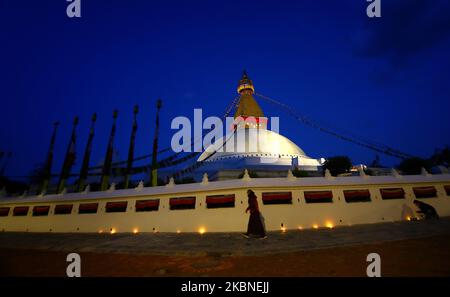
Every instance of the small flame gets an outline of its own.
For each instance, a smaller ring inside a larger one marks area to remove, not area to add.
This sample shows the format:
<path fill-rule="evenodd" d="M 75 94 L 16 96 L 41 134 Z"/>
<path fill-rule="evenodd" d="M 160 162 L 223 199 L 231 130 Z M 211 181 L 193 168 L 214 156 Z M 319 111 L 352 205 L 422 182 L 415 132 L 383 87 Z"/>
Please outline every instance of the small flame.
<path fill-rule="evenodd" d="M 140 231 L 136 228 L 132 230 L 134 231 L 133 232 L 134 234 L 138 234 L 139 232 Z"/>
<path fill-rule="evenodd" d="M 178 229 L 176 232 L 178 234 L 182 233 L 180 232 L 182 231 Z"/>
<path fill-rule="evenodd" d="M 198 232 L 202 235 L 203 234 L 207 231 L 206 230 L 204 227 L 200 227 L 202 228 L 199 228 Z"/>
<path fill-rule="evenodd" d="M 115 234 L 117 232 L 115 228 L 113 228 L 110 230 L 110 234 Z"/>
<path fill-rule="evenodd" d="M 284 234 L 287 230 L 287 228 L 283 226 L 284 227 L 281 227 L 282 234 L 283 232 Z"/>
<path fill-rule="evenodd" d="M 319 226 L 316 224 L 315 223 L 312 227 L 315 229 L 319 229 Z"/>

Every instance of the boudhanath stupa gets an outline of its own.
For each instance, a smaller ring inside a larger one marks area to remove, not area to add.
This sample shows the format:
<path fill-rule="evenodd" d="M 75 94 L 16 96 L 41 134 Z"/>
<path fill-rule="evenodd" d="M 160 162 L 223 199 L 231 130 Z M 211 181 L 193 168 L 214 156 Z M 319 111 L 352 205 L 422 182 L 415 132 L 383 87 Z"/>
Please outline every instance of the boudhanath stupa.
<path fill-rule="evenodd" d="M 268 129 L 268 119 L 254 97 L 255 87 L 245 71 L 238 84 L 237 91 L 240 97 L 234 117 L 234 124 L 225 136 L 206 148 L 197 161 L 203 163 L 201 170 L 218 179 L 234 178 L 245 169 L 253 172 L 259 176 L 284 176 L 288 170 L 299 170 L 307 172 L 311 175 L 321 174 L 324 158 L 317 159 L 309 157 L 301 148 L 288 138 L 274 131 Z"/>

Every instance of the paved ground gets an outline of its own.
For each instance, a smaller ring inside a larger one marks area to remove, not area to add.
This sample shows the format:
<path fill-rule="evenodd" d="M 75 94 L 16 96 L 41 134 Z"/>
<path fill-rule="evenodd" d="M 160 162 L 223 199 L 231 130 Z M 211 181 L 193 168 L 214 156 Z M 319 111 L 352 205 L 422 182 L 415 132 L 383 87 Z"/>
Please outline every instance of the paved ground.
<path fill-rule="evenodd" d="M 435 221 L 389 223 L 328 229 L 279 232 L 271 232 L 266 240 L 248 240 L 237 234 L 128 234 L 44 234 L 22 233 L 0 233 L 0 276 L 65 276 L 67 264 L 66 257 L 69 252 L 78 252 L 82 260 L 82 276 L 362 276 L 366 276 L 367 263 L 366 258 L 369 253 L 378 253 L 381 257 L 382 276 L 450 276 L 450 218 Z"/>
<path fill-rule="evenodd" d="M 127 254 L 81 252 L 81 276 L 87 276 L 201 276 L 253 276 L 257 277 L 272 276 L 352 276 L 366 277 L 367 264 L 366 258 L 369 253 L 378 253 L 381 258 L 381 276 L 450 276 L 450 234 L 429 237 L 355 246 L 329 248 L 296 252 L 286 252 L 279 254 L 248 256 L 230 256 L 217 254 L 200 256 L 133 255 Z M 36 250 L 0 249 L 0 276 L 66 276 L 66 252 Z"/>
<path fill-rule="evenodd" d="M 153 234 L 66 234 L 32 233 L 0 233 L 0 249 L 26 249 L 69 252 L 93 252 L 98 253 L 143 254 L 181 256 L 198 256 L 212 254 L 219 254 L 233 256 L 264 255 L 288 252 L 293 252 L 336 247 L 360 245 L 439 235 L 450 234 L 450 217 L 436 221 L 426 221 L 387 223 L 314 230 L 292 230 L 285 233 L 277 232 L 270 232 L 266 240 L 253 239 L 247 240 L 238 233 L 207 233 L 202 235 L 190 233 L 180 234 L 159 233 Z"/>

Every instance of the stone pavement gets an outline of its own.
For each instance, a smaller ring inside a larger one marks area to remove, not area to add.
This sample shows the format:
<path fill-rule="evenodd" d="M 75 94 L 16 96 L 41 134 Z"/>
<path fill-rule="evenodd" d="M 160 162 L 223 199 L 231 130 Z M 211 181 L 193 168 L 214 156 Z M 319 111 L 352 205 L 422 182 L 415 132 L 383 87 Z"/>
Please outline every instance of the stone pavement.
<path fill-rule="evenodd" d="M 437 235 L 450 234 L 450 218 L 444 218 L 438 221 L 420 221 L 387 223 L 341 227 L 330 229 L 289 230 L 285 233 L 279 232 L 268 232 L 268 239 L 246 239 L 238 233 L 206 233 L 202 235 L 194 233 L 150 233 L 132 234 L 128 233 L 118 234 L 68 234 L 46 233 L 0 233 L 0 249 L 33 249 L 50 251 L 106 253 L 167 255 L 178 256 L 198 256 L 207 255 L 234 256 L 261 255 L 300 251 L 385 242 L 416 238 L 424 238 Z"/>

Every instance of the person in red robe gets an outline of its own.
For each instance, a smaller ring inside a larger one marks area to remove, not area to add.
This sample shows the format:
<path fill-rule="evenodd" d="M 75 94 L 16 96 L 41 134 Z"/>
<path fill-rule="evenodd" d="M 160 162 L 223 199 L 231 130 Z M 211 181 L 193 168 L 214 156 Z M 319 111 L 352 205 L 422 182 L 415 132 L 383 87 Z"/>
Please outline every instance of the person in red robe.
<path fill-rule="evenodd" d="M 250 216 L 248 224 L 247 232 L 242 234 L 246 237 L 267 238 L 258 204 L 257 197 L 252 190 L 247 190 L 248 200 L 248 206 L 245 212 L 246 213 L 250 211 Z"/>

